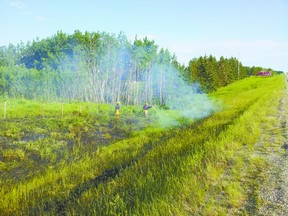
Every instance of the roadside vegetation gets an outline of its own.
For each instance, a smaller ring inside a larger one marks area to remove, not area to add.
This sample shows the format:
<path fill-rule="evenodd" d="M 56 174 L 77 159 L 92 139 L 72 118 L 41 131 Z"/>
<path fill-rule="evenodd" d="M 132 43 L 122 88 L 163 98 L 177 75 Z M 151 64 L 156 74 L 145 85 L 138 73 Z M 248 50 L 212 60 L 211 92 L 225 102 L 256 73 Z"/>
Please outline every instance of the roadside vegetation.
<path fill-rule="evenodd" d="M 184 215 L 201 214 L 206 215 L 225 214 L 230 209 L 240 207 L 247 199 L 238 180 L 242 178 L 241 168 L 245 161 L 240 153 L 242 148 L 252 149 L 260 135 L 261 124 L 267 121 L 267 115 L 278 108 L 285 85 L 284 75 L 276 75 L 272 77 L 251 77 L 237 81 L 208 95 L 215 103 L 216 108 L 206 118 L 186 119 L 178 114 L 176 110 L 171 110 L 164 107 L 149 111 L 149 118 L 145 120 L 140 106 L 123 106 L 119 123 L 114 118 L 114 106 L 87 102 L 51 103 L 32 100 L 7 100 L 7 118 L 1 121 L 0 130 L 0 210 L 4 215 L 161 215 Z M 265 162 L 257 158 L 251 158 L 246 172 L 255 175 L 254 179 L 246 179 L 251 187 L 259 178 Z M 161 127 L 158 122 L 162 115 L 171 116 L 178 121 L 173 127 Z M 217 191 L 226 195 L 227 199 L 219 206 L 215 206 L 213 191 Z M 219 184 L 223 175 L 229 169 L 234 179 Z M 1 107 L 0 113 L 5 112 Z"/>
<path fill-rule="evenodd" d="M 221 56 L 218 61 L 213 55 L 191 59 L 187 67 L 179 63 L 176 56 L 169 51 L 158 46 L 154 40 L 150 40 L 146 37 L 142 39 L 136 38 L 130 42 L 124 33 L 117 35 L 101 32 L 81 32 L 77 29 L 72 35 L 60 31 L 50 37 L 16 45 L 0 46 L 0 94 L 7 98 L 22 98 L 49 101 L 85 101 L 104 104 L 115 104 L 118 100 L 127 105 L 137 105 L 153 101 L 162 106 L 171 103 L 178 104 L 177 99 L 173 103 L 174 96 L 181 99 L 187 93 L 186 86 L 187 82 L 195 92 L 211 92 L 236 81 L 256 74 L 262 70 L 267 70 L 277 74 L 273 69 L 269 68 L 243 66 L 240 60 L 232 57 L 228 59 Z"/>

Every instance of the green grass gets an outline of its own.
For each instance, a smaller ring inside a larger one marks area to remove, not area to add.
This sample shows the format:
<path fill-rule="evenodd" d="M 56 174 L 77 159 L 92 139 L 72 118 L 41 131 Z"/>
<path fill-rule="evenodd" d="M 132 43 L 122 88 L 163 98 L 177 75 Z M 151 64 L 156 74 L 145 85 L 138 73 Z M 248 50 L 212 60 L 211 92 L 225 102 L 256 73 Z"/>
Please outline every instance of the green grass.
<path fill-rule="evenodd" d="M 172 128 L 159 128 L 154 120 L 145 122 L 138 108 L 126 107 L 123 111 L 123 118 L 119 125 L 113 123 L 113 107 L 106 105 L 97 105 L 97 111 L 94 104 L 83 104 L 81 115 L 78 103 L 65 104 L 65 113 L 62 117 L 61 103 L 45 105 L 45 114 L 43 119 L 41 103 L 26 101 L 21 101 L 23 107 L 20 112 L 15 111 L 20 101 L 12 101 L 6 119 L 0 127 L 1 137 L 1 152 L 0 211 L 7 215 L 56 215 L 61 214 L 80 215 L 192 215 L 200 211 L 212 214 L 216 208 L 213 201 L 207 202 L 207 193 L 219 179 L 228 166 L 235 153 L 244 146 L 252 148 L 259 136 L 261 122 L 265 120 L 270 106 L 277 107 L 285 85 L 283 75 L 269 78 L 253 77 L 239 81 L 210 95 L 217 101 L 219 111 L 210 116 L 192 123 L 186 122 L 182 127 Z M 220 208 L 219 213 L 224 214 L 229 206 L 238 206 L 243 202 L 238 180 L 232 183 L 223 186 L 230 201 Z M 125 133 L 121 138 L 113 137 L 115 131 Z M 151 110 L 151 120 L 156 118 Z M 209 203 L 203 210 L 202 203 Z M 95 129 L 100 137 L 95 138 Z M 21 172 L 16 172 L 23 169 L 28 173 Z M 236 164 L 241 164 L 240 158 Z M 32 110 L 37 108 L 37 112 Z"/>

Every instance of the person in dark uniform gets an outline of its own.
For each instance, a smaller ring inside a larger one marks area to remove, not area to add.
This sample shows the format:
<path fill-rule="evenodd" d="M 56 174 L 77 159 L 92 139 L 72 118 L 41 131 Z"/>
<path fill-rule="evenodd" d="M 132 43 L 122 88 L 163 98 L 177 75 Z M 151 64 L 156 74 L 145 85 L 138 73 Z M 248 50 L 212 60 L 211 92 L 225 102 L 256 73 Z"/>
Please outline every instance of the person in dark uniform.
<path fill-rule="evenodd" d="M 148 109 L 153 107 L 151 106 L 149 106 L 147 102 L 146 102 L 144 106 L 143 105 L 144 117 L 147 118 L 148 116 Z"/>
<path fill-rule="evenodd" d="M 116 106 L 115 104 L 115 117 L 118 121 L 120 117 L 120 110 L 121 106 L 120 108 L 120 102 L 117 102 Z"/>

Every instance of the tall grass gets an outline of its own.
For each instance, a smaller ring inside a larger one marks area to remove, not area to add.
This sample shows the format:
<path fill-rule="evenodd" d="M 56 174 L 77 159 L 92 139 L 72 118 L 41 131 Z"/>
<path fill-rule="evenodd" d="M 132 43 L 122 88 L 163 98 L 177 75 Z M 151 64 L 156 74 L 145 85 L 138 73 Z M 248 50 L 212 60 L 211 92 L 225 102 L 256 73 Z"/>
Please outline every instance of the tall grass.
<path fill-rule="evenodd" d="M 205 201 L 207 192 L 218 180 L 228 165 L 235 152 L 244 146 L 253 146 L 259 136 L 261 121 L 265 121 L 267 109 L 271 106 L 278 106 L 285 83 L 283 75 L 269 78 L 252 77 L 235 83 L 219 90 L 210 96 L 218 100 L 222 110 L 208 117 L 181 128 L 167 130 L 152 128 L 143 131 L 131 137 L 106 146 L 99 146 L 95 152 L 86 152 L 80 149 L 74 149 L 72 160 L 66 160 L 42 172 L 24 180 L 20 179 L 1 185 L 0 198 L 0 211 L 7 215 L 49 215 L 53 214 L 84 215 L 189 215 L 197 213 Z M 231 205 L 237 205 L 241 202 L 237 199 L 240 185 L 236 182 L 226 188 L 231 198 Z"/>

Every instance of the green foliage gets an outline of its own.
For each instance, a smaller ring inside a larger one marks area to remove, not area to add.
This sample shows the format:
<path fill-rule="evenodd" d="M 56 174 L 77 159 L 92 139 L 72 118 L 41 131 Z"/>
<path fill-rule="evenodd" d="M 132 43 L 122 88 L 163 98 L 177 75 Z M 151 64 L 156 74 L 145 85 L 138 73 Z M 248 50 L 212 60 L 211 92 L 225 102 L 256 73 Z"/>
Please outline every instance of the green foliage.
<path fill-rule="evenodd" d="M 11 127 L 11 128 L 7 130 L 4 132 L 4 136 L 9 139 L 16 140 L 20 140 L 21 137 L 24 133 L 20 131 L 20 129 L 15 127 Z"/>
<path fill-rule="evenodd" d="M 225 86 L 233 82 L 257 74 L 261 67 L 245 67 L 235 58 L 226 59 L 222 57 L 218 61 L 212 55 L 192 59 L 187 68 L 179 63 L 176 56 L 171 54 L 167 49 L 159 48 L 155 41 L 147 38 L 141 39 L 136 38 L 132 44 L 122 32 L 117 36 L 103 32 L 83 32 L 77 31 L 69 35 L 60 31 L 50 37 L 40 40 L 35 40 L 26 44 L 11 45 L 0 48 L 0 93 L 11 98 L 20 98 L 50 101 L 63 100 L 93 101 L 99 103 L 110 103 L 114 104 L 119 100 L 125 104 L 137 104 L 154 101 L 163 106 L 179 89 L 189 83 L 199 92 L 203 91 L 208 92 L 214 91 L 220 87 Z"/>
<path fill-rule="evenodd" d="M 21 161 L 25 159 L 25 153 L 22 149 L 18 149 L 14 150 L 12 149 L 8 149 L 3 151 L 2 156 L 4 160 L 5 161 L 9 162 L 17 160 L 20 160 Z"/>

